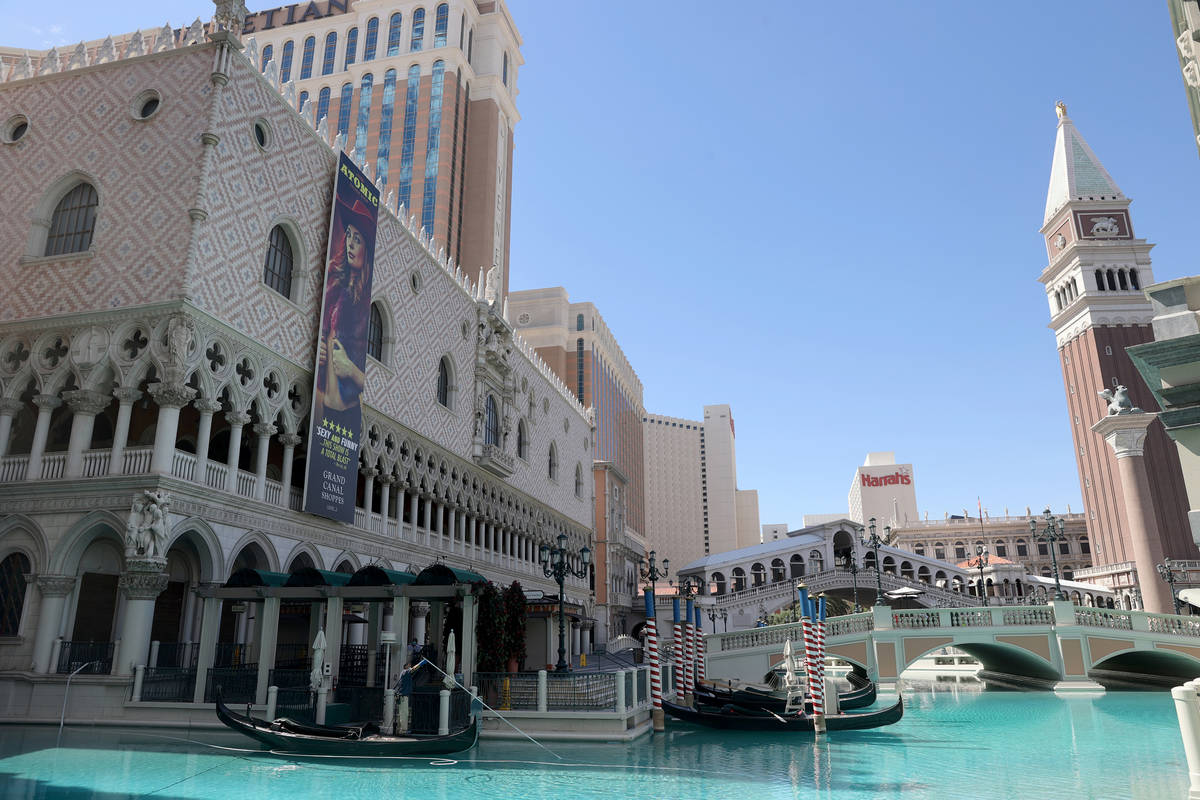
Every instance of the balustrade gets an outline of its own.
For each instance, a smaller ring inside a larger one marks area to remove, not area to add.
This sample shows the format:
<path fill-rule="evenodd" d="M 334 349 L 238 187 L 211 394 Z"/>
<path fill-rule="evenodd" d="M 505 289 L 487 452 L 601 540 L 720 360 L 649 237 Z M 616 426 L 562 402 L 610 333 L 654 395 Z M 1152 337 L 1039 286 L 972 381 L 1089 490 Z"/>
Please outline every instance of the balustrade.
<path fill-rule="evenodd" d="M 1194 617 L 1183 617 L 1172 615 L 1168 615 L 1145 613 L 1148 631 L 1154 633 L 1184 636 L 1200 637 L 1200 618 Z"/>
<path fill-rule="evenodd" d="M 1125 612 L 1084 607 L 1075 607 L 1074 616 L 1076 624 L 1084 626 L 1126 630 L 1133 630 L 1132 618 L 1130 612 Z"/>
<path fill-rule="evenodd" d="M 1054 625 L 1054 615 L 1052 609 L 1045 607 L 1018 607 L 1016 608 L 1006 608 L 1002 610 L 1002 625 Z"/>

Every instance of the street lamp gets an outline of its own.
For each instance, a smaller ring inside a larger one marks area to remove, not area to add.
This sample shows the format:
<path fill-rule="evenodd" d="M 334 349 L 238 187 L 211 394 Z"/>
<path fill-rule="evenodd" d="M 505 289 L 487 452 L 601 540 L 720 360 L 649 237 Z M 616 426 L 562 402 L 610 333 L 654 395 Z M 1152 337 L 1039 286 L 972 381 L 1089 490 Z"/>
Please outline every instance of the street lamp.
<path fill-rule="evenodd" d="M 976 549 L 976 557 L 974 561 L 968 560 L 967 565 L 970 568 L 978 567 L 980 575 L 976 593 L 982 597 L 984 607 L 989 606 L 988 597 L 984 580 L 984 570 L 989 562 L 989 552 L 987 547 L 983 545 L 978 545 Z"/>
<path fill-rule="evenodd" d="M 1036 541 L 1046 541 L 1051 554 L 1056 588 L 1055 600 L 1066 600 L 1067 598 L 1061 586 L 1055 546 L 1055 542 L 1066 538 L 1065 529 L 1065 523 L 1063 519 L 1052 515 L 1048 507 L 1044 510 L 1043 517 L 1046 525 L 1039 534 L 1037 518 L 1030 519 L 1029 524 L 1032 538 Z"/>
<path fill-rule="evenodd" d="M 1161 578 L 1168 583 L 1172 597 L 1175 615 L 1181 615 L 1180 602 L 1175 590 L 1176 574 L 1168 559 L 1163 563 L 1155 566 Z"/>
<path fill-rule="evenodd" d="M 710 620 L 711 625 L 713 634 L 716 634 L 715 627 L 715 622 L 719 615 L 718 611 L 715 607 L 711 607 L 707 610 L 706 614 Z"/>
<path fill-rule="evenodd" d="M 854 609 L 855 613 L 860 613 L 862 609 L 858 601 L 857 588 L 857 575 L 859 570 L 853 549 L 844 555 L 846 569 L 852 574 L 852 585 Z"/>
<path fill-rule="evenodd" d="M 722 609 L 720 613 L 720 618 L 723 623 L 723 632 L 728 632 L 728 610 Z"/>
<path fill-rule="evenodd" d="M 639 572 L 643 581 L 649 581 L 651 584 L 652 594 L 656 594 L 656 581 L 667 577 L 669 570 L 669 559 L 663 559 L 661 569 L 659 569 L 656 563 L 656 551 L 651 550 L 649 554 L 648 565 L 646 565 L 642 558 L 638 559 Z"/>
<path fill-rule="evenodd" d="M 765 627 L 767 624 L 767 611 L 765 605 L 760 602 L 758 609 L 759 613 L 758 620 L 759 627 Z"/>
<path fill-rule="evenodd" d="M 545 544 L 539 546 L 539 558 L 545 577 L 553 577 L 557 583 L 559 596 L 559 636 L 558 659 L 555 670 L 562 673 L 569 669 L 566 658 L 564 587 L 565 578 L 569 574 L 579 578 L 587 577 L 591 561 L 591 550 L 585 545 L 578 554 L 583 567 L 579 570 L 573 569 L 569 562 L 566 547 L 568 536 L 561 532 L 557 537 L 558 546 L 553 548 Z"/>
<path fill-rule="evenodd" d="M 799 621 L 797 608 L 798 604 L 798 591 L 806 585 L 801 580 L 792 580 L 792 596 L 791 617 L 793 622 Z"/>
<path fill-rule="evenodd" d="M 865 537 L 863 528 L 859 528 L 859 535 L 863 544 L 874 551 L 874 567 L 876 575 L 877 589 L 875 605 L 880 605 L 882 596 L 881 567 L 879 556 L 879 546 L 885 541 L 879 537 L 876 530 L 876 518 L 872 517 L 868 521 L 870 535 Z M 890 535 L 890 527 L 886 527 L 885 536 Z"/>

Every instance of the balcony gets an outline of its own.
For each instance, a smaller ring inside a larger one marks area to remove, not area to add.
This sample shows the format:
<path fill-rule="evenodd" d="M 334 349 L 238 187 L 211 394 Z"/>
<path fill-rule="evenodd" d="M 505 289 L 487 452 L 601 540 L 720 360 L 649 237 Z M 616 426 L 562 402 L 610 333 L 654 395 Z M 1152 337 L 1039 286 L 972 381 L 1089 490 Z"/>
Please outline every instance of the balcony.
<path fill-rule="evenodd" d="M 484 444 L 475 459 L 477 464 L 502 478 L 506 478 L 512 474 L 515 468 L 515 460 L 513 456 L 505 453 L 498 445 Z"/>

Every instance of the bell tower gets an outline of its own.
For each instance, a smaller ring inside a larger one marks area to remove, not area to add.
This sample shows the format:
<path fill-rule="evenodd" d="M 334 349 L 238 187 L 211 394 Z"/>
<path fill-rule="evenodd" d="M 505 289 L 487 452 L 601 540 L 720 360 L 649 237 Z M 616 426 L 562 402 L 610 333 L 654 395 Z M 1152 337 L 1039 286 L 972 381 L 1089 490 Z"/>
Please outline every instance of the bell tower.
<path fill-rule="evenodd" d="M 1044 286 L 1060 358 L 1093 564 L 1100 569 L 1087 580 L 1115 588 L 1134 586 L 1137 577 L 1118 566 L 1134 560 L 1119 473 L 1113 451 L 1090 427 L 1107 414 L 1107 403 L 1098 392 L 1124 385 L 1135 405 L 1152 412 L 1159 409 L 1124 348 L 1153 340 L 1152 307 L 1141 288 L 1154 283 L 1150 254 L 1153 245 L 1134 235 L 1129 201 L 1076 128 L 1062 101 L 1056 107 L 1058 122 L 1042 233 L 1049 261 L 1038 279 Z M 1196 558 L 1187 521 L 1188 505 L 1177 454 L 1157 419 L 1151 424 L 1145 447 L 1145 461 L 1149 473 L 1156 531 L 1168 558 Z M 1059 563 L 1080 553 L 1060 553 Z"/>

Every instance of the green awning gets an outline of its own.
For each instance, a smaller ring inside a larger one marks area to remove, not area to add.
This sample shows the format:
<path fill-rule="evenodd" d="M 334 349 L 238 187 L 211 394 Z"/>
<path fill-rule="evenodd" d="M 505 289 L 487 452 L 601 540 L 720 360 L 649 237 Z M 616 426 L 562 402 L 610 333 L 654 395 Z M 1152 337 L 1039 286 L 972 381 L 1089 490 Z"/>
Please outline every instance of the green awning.
<path fill-rule="evenodd" d="M 346 585 L 353 586 L 379 586 L 394 585 L 399 586 L 413 583 L 418 577 L 405 571 L 388 570 L 375 565 L 369 565 L 357 570 Z"/>
<path fill-rule="evenodd" d="M 413 583 L 419 586 L 433 586 L 482 583 L 487 582 L 483 576 L 470 570 L 452 567 L 444 564 L 434 564 L 422 570 Z"/>
<path fill-rule="evenodd" d="M 243 568 L 233 573 L 223 587 L 232 588 L 270 586 L 276 587 L 287 585 L 290 576 L 286 573 L 274 572 L 249 568 Z"/>
<path fill-rule="evenodd" d="M 288 577 L 284 586 L 291 587 L 334 586 L 345 586 L 351 578 L 351 574 L 317 569 L 310 567 L 304 567 L 295 570 Z"/>

